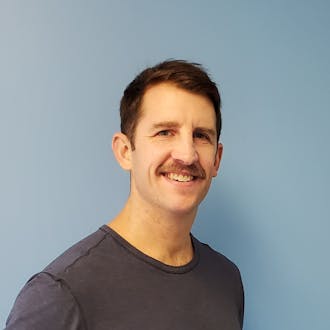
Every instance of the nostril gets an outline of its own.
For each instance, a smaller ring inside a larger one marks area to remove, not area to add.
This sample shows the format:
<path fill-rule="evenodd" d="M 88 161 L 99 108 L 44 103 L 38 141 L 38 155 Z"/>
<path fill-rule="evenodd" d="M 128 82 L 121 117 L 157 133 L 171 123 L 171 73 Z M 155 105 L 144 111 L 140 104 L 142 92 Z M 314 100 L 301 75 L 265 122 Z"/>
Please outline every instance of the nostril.
<path fill-rule="evenodd" d="M 172 152 L 172 158 L 181 163 L 186 164 L 184 165 L 189 165 L 196 162 L 198 159 L 198 155 L 196 151 L 194 150 L 177 150 L 177 149 Z"/>

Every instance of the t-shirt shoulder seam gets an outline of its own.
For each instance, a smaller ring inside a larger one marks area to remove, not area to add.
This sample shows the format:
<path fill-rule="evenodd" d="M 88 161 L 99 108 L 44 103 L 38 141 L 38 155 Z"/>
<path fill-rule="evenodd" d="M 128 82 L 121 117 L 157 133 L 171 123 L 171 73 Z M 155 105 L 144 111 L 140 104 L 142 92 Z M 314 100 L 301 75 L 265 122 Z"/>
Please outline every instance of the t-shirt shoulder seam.
<path fill-rule="evenodd" d="M 64 266 L 66 267 L 57 270 L 52 268 L 53 263 L 49 264 L 42 272 L 51 274 L 56 277 L 60 278 L 62 273 L 63 274 L 68 271 L 68 269 L 74 266 L 77 262 L 83 258 L 84 258 L 89 255 L 92 250 L 96 248 L 105 240 L 108 235 L 108 233 L 104 232 L 103 237 L 101 238 L 95 243 L 86 249 L 83 254 L 77 256 L 68 264 Z M 55 261 L 56 262 L 57 258 Z"/>
<path fill-rule="evenodd" d="M 86 250 L 84 254 L 81 255 L 76 258 L 61 271 L 64 273 L 68 270 L 68 269 L 72 267 L 80 260 L 85 257 L 89 255 L 91 251 L 99 246 L 105 239 L 108 234 L 109 233 L 104 233 L 103 237 L 95 244 L 91 246 Z M 47 272 L 47 269 L 45 269 L 45 272 Z M 52 274 L 51 272 L 48 273 Z"/>

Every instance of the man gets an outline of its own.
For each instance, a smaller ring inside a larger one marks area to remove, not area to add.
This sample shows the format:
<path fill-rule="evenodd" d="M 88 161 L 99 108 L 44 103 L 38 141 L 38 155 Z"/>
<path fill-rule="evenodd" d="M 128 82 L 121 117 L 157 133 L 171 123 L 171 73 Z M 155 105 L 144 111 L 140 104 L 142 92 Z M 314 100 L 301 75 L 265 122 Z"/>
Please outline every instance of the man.
<path fill-rule="evenodd" d="M 242 329 L 244 304 L 243 289 L 239 271 L 233 263 L 192 236 L 190 232 L 199 205 L 207 193 L 213 177 L 217 175 L 222 153 L 222 145 L 218 142 L 221 130 L 220 97 L 218 89 L 200 65 L 174 60 L 161 63 L 140 73 L 127 87 L 121 101 L 121 132 L 114 135 L 112 145 L 114 155 L 122 168 L 130 172 L 130 195 L 122 211 L 109 223 L 68 250 L 28 282 L 18 297 L 7 322 L 7 329 L 57 330 L 62 329 L 96 330 L 123 329 L 212 329 L 235 330 Z"/>

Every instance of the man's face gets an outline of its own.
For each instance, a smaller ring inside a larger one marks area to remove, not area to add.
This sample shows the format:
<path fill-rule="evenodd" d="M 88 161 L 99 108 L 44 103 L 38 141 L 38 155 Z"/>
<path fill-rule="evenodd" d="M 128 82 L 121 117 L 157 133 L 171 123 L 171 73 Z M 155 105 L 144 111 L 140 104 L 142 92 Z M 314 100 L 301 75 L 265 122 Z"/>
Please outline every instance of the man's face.
<path fill-rule="evenodd" d="M 206 97 L 190 93 L 171 84 L 162 83 L 148 89 L 144 96 L 141 108 L 141 117 L 137 125 L 135 135 L 135 150 L 131 152 L 131 198 L 138 202 L 140 206 L 153 210 L 166 211 L 177 215 L 195 212 L 208 191 L 212 178 L 216 176 L 220 161 L 222 150 L 222 145 L 217 143 L 215 116 L 213 105 Z"/>

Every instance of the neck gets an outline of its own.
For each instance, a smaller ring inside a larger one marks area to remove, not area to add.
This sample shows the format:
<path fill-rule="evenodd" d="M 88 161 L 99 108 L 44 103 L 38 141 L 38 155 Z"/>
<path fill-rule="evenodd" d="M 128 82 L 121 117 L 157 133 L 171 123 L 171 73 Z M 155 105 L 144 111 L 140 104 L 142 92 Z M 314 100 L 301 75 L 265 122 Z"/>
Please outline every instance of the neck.
<path fill-rule="evenodd" d="M 193 249 L 190 236 L 190 232 L 197 210 L 192 211 L 188 214 L 174 214 L 159 210 L 153 210 L 149 208 L 144 208 L 140 206 L 142 204 L 134 203 L 130 198 L 123 209 L 116 218 L 111 221 L 108 225 L 131 244 L 139 250 L 147 255 L 168 265 L 179 266 L 186 264 L 193 258 Z"/>

